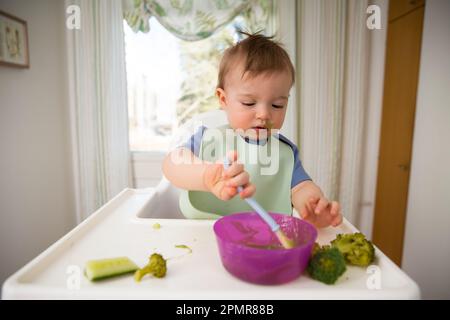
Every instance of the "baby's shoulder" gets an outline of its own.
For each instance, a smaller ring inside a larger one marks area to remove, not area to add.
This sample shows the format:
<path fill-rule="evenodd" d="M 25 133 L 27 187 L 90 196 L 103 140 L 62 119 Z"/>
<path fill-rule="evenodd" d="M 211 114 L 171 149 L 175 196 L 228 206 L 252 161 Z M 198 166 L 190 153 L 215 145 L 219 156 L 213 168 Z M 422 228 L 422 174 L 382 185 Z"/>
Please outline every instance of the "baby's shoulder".
<path fill-rule="evenodd" d="M 295 143 L 294 143 L 285 136 L 280 133 L 279 132 L 276 136 L 281 142 L 287 145 L 291 148 L 295 155 L 298 151 L 298 149 Z"/>
<path fill-rule="evenodd" d="M 205 132 L 209 129 L 205 126 L 202 125 L 194 129 L 193 134 L 191 131 L 191 137 L 195 137 L 196 139 L 200 139 L 204 136 Z"/>

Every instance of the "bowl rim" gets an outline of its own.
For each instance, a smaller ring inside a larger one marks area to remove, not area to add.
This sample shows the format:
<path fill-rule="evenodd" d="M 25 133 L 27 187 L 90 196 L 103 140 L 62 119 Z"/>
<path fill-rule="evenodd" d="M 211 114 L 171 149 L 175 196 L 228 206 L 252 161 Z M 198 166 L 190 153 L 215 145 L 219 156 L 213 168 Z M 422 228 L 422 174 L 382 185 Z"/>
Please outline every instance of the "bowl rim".
<path fill-rule="evenodd" d="M 318 232 L 317 228 L 310 223 L 304 220 L 299 218 L 292 215 L 288 215 L 283 213 L 269 212 L 270 215 L 280 216 L 284 216 L 292 218 L 299 220 L 302 224 L 306 224 L 310 229 L 313 233 L 313 241 L 309 242 L 309 241 L 301 245 L 288 249 L 283 247 L 278 249 L 272 251 L 281 252 L 291 252 L 294 250 L 301 250 L 308 246 L 313 245 L 317 240 L 318 236 Z M 246 211 L 244 212 L 238 212 L 230 214 L 223 216 L 215 221 L 213 227 L 214 232 L 217 239 L 221 241 L 227 241 L 220 236 L 219 236 L 216 229 L 221 221 L 232 216 L 241 215 L 246 215 L 250 214 L 258 216 L 258 213 L 254 211 Z M 228 242 L 231 243 L 235 246 L 249 250 L 268 250 L 266 249 L 260 248 L 247 246 L 243 244 L 238 243 L 231 241 Z"/>

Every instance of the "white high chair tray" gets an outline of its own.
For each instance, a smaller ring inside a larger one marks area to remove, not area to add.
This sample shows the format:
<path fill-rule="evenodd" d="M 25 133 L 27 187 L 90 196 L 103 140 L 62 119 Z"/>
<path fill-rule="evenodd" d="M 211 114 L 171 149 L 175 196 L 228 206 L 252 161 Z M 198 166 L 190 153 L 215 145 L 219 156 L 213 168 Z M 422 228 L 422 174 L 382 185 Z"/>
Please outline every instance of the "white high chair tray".
<path fill-rule="evenodd" d="M 264 286 L 247 283 L 234 277 L 225 270 L 221 263 L 213 230 L 214 221 L 200 220 L 139 218 L 155 194 L 153 189 L 138 190 L 126 189 L 66 235 L 10 277 L 3 285 L 2 299 L 268 299 L 272 300 L 283 299 L 420 299 L 420 292 L 416 283 L 412 280 L 379 250 L 376 251 L 376 268 L 367 273 L 365 268 L 349 267 L 335 285 L 326 285 L 312 279 L 305 273 L 297 279 L 287 284 L 274 286 Z M 168 270 L 165 278 L 144 277 L 140 283 L 135 282 L 132 274 L 126 275 L 91 283 L 83 274 L 85 264 L 88 260 L 124 256 L 128 257 L 140 266 L 146 265 L 150 253 L 159 252 L 166 258 L 173 258 L 168 261 Z M 346 220 L 341 227 L 324 229 L 319 232 L 319 243 L 327 243 L 333 239 L 336 233 L 346 233 L 358 231 Z M 189 246 L 193 251 L 189 254 L 186 249 L 174 248 L 181 244 Z M 161 229 L 152 228 L 155 223 L 160 223 Z"/>

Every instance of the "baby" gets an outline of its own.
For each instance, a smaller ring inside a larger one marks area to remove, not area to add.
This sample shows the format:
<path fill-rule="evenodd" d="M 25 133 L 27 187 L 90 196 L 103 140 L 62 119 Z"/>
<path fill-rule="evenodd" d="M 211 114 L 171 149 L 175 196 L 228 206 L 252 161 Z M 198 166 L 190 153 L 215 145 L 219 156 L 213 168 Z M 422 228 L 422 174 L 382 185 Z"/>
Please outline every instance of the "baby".
<path fill-rule="evenodd" d="M 339 202 L 328 200 L 320 189 L 305 172 L 300 161 L 297 147 L 285 137 L 277 132 L 282 127 L 285 117 L 290 90 L 295 80 L 295 70 L 286 51 L 270 37 L 257 34 L 253 35 L 245 33 L 247 38 L 226 50 L 221 61 L 216 92 L 221 107 L 227 115 L 228 125 L 218 129 L 212 134 L 212 128 L 201 127 L 187 142 L 167 155 L 163 163 L 163 173 L 174 185 L 184 190 L 180 199 L 180 208 L 185 216 L 191 218 L 216 218 L 233 212 L 252 211 L 245 202 L 235 197 L 239 192 L 240 198 L 253 197 L 268 211 L 291 214 L 293 206 L 303 219 L 320 228 L 339 225 L 343 221 Z M 262 164 L 251 163 L 243 154 L 261 153 L 262 149 L 272 157 L 278 157 L 278 168 L 274 174 L 262 174 Z M 229 137 L 230 129 L 233 149 L 229 149 L 230 144 L 219 137 Z M 224 170 L 223 162 L 225 156 L 229 158 L 230 166 Z M 277 148 L 270 149 L 274 144 L 268 142 L 277 142 Z M 238 186 L 242 186 L 242 191 L 238 191 Z"/>

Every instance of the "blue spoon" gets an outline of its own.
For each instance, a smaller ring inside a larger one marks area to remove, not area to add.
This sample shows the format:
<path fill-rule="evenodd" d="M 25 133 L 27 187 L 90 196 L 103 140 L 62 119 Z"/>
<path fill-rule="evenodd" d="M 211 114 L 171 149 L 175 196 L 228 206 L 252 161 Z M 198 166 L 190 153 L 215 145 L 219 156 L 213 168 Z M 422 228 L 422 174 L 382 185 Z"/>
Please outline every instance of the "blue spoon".
<path fill-rule="evenodd" d="M 278 239 L 282 245 L 285 249 L 290 249 L 295 247 L 295 242 L 287 237 L 282 231 L 280 227 L 275 220 L 271 217 L 267 211 L 263 209 L 255 199 L 250 197 L 244 199 L 258 214 L 269 226 L 276 235 Z M 230 164 L 229 158 L 225 157 L 224 164 L 225 169 L 229 168 Z M 243 187 L 239 185 L 237 189 L 239 193 L 243 191 Z"/>

